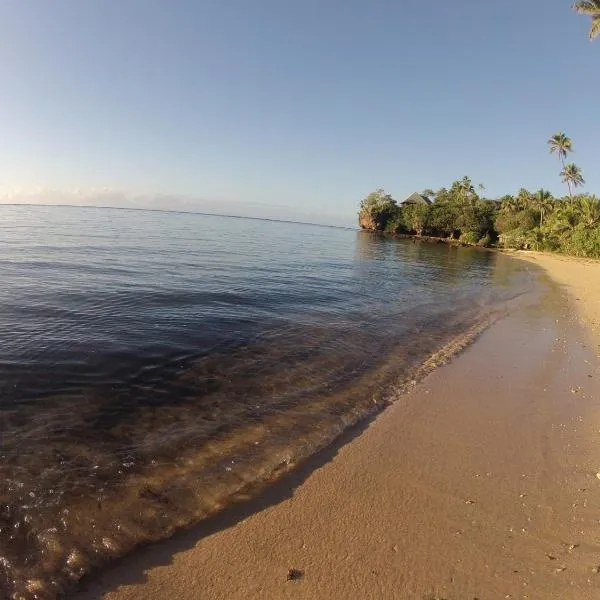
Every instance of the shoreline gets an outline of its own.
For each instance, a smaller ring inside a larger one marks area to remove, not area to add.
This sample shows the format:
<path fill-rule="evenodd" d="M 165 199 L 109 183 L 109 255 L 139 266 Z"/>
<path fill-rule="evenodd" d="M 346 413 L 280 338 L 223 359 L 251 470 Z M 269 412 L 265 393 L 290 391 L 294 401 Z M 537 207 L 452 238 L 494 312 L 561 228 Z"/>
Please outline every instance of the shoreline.
<path fill-rule="evenodd" d="M 596 354 L 581 340 L 587 335 L 571 317 L 573 303 L 557 291 L 549 293 L 536 309 L 517 310 L 494 325 L 450 364 L 438 369 L 375 418 L 362 423 L 249 504 L 233 507 L 211 520 L 160 544 L 140 550 L 88 584 L 76 599 L 136 600 L 144 598 L 397 598 L 582 598 L 600 588 L 596 539 L 599 532 L 600 492 L 595 474 L 600 466 L 600 446 L 593 443 L 600 419 L 590 399 L 598 396 Z M 296 581 L 286 581 L 290 571 Z"/>
<path fill-rule="evenodd" d="M 419 242 L 431 244 L 443 244 L 457 247 L 472 248 L 478 248 L 488 250 L 496 250 L 496 248 L 471 244 L 457 240 L 459 239 L 423 235 L 419 236 L 415 234 L 392 233 L 366 229 L 360 229 L 357 231 L 378 235 L 395 239 L 410 240 L 414 242 Z"/>
<path fill-rule="evenodd" d="M 474 325 L 505 311 L 505 303 L 526 294 L 531 287 L 530 267 L 498 255 L 429 247 L 344 234 L 340 254 L 319 276 L 306 275 L 315 287 L 296 286 L 294 280 L 305 281 L 290 269 L 284 296 L 291 302 L 280 304 L 280 275 L 273 277 L 273 293 L 262 294 L 271 284 L 229 298 L 236 307 L 230 316 L 235 320 L 244 315 L 244 302 L 276 318 L 240 320 L 241 328 L 215 330 L 215 337 L 232 341 L 194 363 L 185 355 L 176 361 L 131 356 L 114 369 L 122 382 L 111 389 L 84 385 L 74 393 L 49 397 L 3 414 L 6 481 L 4 525 L 14 532 L 2 553 L 0 596 L 62 597 L 76 590 L 78 582 L 103 570 L 144 545 L 161 541 L 223 510 L 231 502 L 247 500 L 333 440 L 346 428 L 420 379 L 427 368 L 440 366 L 451 352 L 437 352 L 452 342 L 462 346 L 471 341 L 458 339 Z M 172 322 L 169 311 L 152 310 L 165 338 L 165 347 L 175 346 L 187 327 L 186 310 Z M 147 362 L 153 365 L 130 381 L 125 376 Z M 136 334 L 154 341 L 156 335 L 141 324 Z M 60 381 L 59 370 L 50 369 L 47 381 Z M 117 339 L 121 332 L 118 320 L 109 327 Z M 55 360 L 49 352 L 40 363 L 53 365 Z M 68 377 L 79 374 L 67 364 L 63 372 Z M 49 436 L 37 435 L 37 424 L 42 423 Z M 334 281 L 343 286 L 343 295 L 337 295 Z M 30 388 L 15 390 L 16 399 Z M 199 339 L 212 339 L 199 329 Z M 102 372 L 112 373 L 112 365 L 107 364 Z M 205 297 L 193 294 L 200 304 Z M 390 305 L 390 292 L 397 297 Z"/>
<path fill-rule="evenodd" d="M 546 271 L 555 282 L 564 288 L 571 297 L 579 317 L 579 323 L 588 329 L 600 343 L 600 260 L 547 252 L 503 250 L 506 255 L 537 265 Z"/>

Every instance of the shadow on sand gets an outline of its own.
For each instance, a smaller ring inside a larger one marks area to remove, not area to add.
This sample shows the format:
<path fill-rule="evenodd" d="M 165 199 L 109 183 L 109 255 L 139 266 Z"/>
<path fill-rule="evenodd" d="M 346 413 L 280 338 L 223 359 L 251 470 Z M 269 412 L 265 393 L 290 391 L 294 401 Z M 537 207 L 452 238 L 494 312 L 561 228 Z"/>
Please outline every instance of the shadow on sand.
<path fill-rule="evenodd" d="M 385 408 L 385 406 L 344 431 L 336 440 L 267 487 L 255 498 L 245 501 L 239 501 L 190 528 L 179 532 L 169 539 L 143 546 L 113 563 L 100 573 L 97 572 L 83 578 L 79 585 L 79 591 L 68 596 L 73 600 L 99 600 L 107 593 L 123 585 L 143 584 L 147 579 L 146 572 L 150 569 L 171 564 L 175 555 L 193 548 L 201 539 L 234 526 L 251 515 L 260 512 L 293 496 L 296 489 L 315 471 L 334 459 L 341 448 L 363 433 Z"/>

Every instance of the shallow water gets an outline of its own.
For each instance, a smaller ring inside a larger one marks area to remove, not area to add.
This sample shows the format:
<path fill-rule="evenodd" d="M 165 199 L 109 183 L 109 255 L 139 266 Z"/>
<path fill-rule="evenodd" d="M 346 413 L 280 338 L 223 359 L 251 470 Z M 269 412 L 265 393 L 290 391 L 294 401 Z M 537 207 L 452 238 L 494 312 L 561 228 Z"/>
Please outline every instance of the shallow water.
<path fill-rule="evenodd" d="M 248 496 L 335 438 L 346 427 L 385 405 L 406 384 L 465 342 L 509 302 L 532 285 L 526 266 L 495 253 L 391 239 L 345 229 L 200 215 L 86 208 L 1 206 L 0 221 L 0 598 L 52 598 L 68 588 L 85 573 L 147 540 L 156 540 L 215 512 L 233 500 Z"/>

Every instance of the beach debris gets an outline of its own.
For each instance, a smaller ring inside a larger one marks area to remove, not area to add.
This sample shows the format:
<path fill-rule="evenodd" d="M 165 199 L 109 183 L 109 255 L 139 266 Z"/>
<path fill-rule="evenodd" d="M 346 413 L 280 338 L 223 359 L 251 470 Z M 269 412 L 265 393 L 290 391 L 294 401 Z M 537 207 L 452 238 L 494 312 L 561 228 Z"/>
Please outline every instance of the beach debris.
<path fill-rule="evenodd" d="M 566 566 L 560 566 L 562 567 L 557 567 L 555 570 L 556 573 L 564 572 L 567 568 Z"/>
<path fill-rule="evenodd" d="M 549 554 L 546 555 L 548 559 L 552 561 L 555 560 L 556 560 L 557 557 L 553 555 Z"/>
<path fill-rule="evenodd" d="M 596 474 L 596 478 L 600 480 L 600 472 L 597 472 Z"/>
<path fill-rule="evenodd" d="M 394 545 L 392 548 L 393 552 L 396 552 L 396 554 L 399 550 L 398 545 Z"/>
<path fill-rule="evenodd" d="M 568 547 L 568 551 L 571 552 L 575 549 L 579 547 L 579 544 L 570 544 Z"/>
<path fill-rule="evenodd" d="M 304 574 L 305 573 L 301 570 L 295 568 L 291 568 L 288 570 L 287 577 L 287 581 L 298 581 L 303 578 Z"/>
<path fill-rule="evenodd" d="M 469 505 L 477 503 L 476 502 L 476 501 L 471 499 L 467 499 L 465 502 L 465 504 Z"/>
<path fill-rule="evenodd" d="M 592 573 L 597 574 L 599 574 L 600 572 L 600 566 L 597 566 L 592 568 Z"/>

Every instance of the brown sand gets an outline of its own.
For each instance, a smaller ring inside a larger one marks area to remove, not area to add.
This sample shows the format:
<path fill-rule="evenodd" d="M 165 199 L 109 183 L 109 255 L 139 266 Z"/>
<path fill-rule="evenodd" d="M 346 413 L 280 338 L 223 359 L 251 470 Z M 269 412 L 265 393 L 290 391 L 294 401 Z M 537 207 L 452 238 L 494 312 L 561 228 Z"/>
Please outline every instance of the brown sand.
<path fill-rule="evenodd" d="M 546 270 L 554 281 L 565 287 L 574 301 L 577 312 L 585 326 L 594 333 L 596 337 L 600 339 L 600 260 L 578 258 L 555 254 L 527 251 L 529 252 L 510 252 L 511 255 L 537 264 Z"/>
<path fill-rule="evenodd" d="M 229 511 L 193 530 L 134 554 L 94 582 L 77 598 L 114 600 L 313 599 L 405 599 L 490 600 L 508 598 L 579 600 L 600 598 L 600 470 L 600 375 L 589 340 L 572 317 L 572 308 L 559 292 L 549 293 L 534 307 L 516 311 L 489 329 L 480 339 L 450 364 L 434 372 L 370 424 L 350 444 L 335 446 L 269 490 L 261 499 Z M 598 269 L 566 265 L 560 276 L 551 259 L 534 258 L 570 284 L 590 309 L 585 315 L 597 314 L 600 280 Z M 297 581 L 286 581 L 289 568 L 303 572 Z M 598 280 L 584 289 L 580 278 Z"/>

